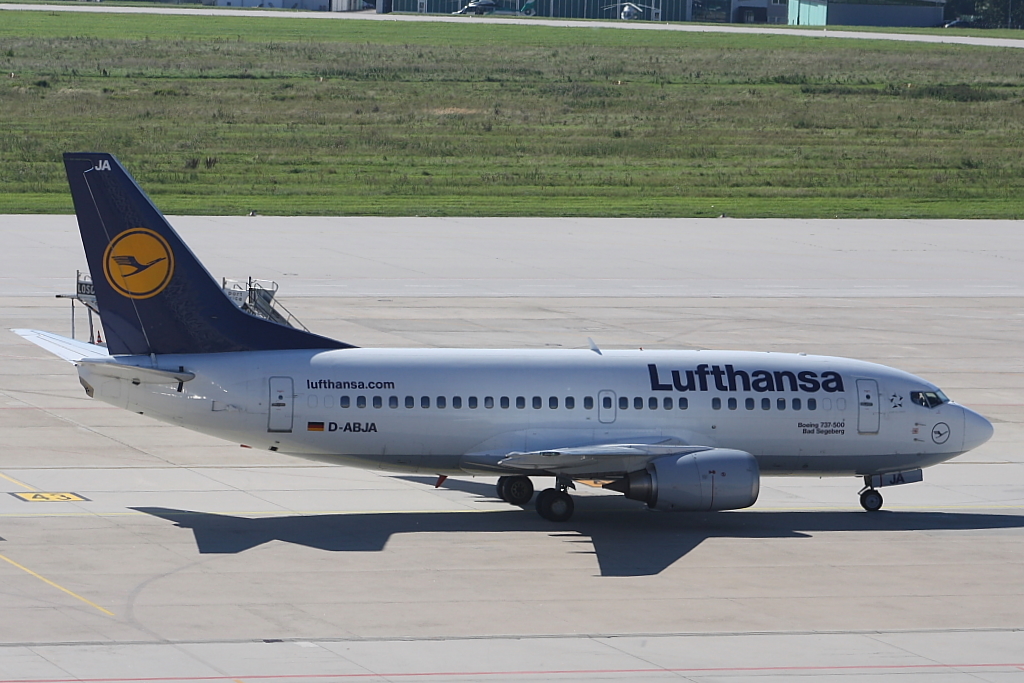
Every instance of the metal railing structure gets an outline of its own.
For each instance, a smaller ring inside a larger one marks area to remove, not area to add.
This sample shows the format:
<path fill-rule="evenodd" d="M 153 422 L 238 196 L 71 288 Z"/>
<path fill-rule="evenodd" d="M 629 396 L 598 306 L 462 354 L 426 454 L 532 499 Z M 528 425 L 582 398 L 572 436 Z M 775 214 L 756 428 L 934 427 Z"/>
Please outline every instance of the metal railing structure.
<path fill-rule="evenodd" d="M 251 277 L 244 280 L 222 279 L 222 288 L 226 295 L 241 309 L 255 316 L 284 325 L 301 329 L 308 332 L 308 328 L 283 306 L 275 296 L 279 288 L 278 283 L 268 280 L 257 279 Z"/>

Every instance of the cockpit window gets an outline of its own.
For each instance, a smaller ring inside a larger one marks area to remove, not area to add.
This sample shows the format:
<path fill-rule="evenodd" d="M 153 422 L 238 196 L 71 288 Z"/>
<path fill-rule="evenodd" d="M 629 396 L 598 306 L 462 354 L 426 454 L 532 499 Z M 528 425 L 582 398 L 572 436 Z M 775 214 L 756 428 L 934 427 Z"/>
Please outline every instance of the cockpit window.
<path fill-rule="evenodd" d="M 915 391 L 910 393 L 910 401 L 927 408 L 933 408 L 949 402 L 949 399 L 939 390 L 932 392 Z"/>

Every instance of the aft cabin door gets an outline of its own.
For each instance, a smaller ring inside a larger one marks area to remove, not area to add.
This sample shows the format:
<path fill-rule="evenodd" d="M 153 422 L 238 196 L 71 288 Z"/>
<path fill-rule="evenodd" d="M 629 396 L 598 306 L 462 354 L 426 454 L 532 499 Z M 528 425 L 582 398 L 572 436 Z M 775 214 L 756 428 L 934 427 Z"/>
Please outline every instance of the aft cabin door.
<path fill-rule="evenodd" d="M 857 379 L 858 397 L 858 433 L 878 433 L 880 420 L 879 413 L 879 407 L 878 386 L 876 380 L 864 379 Z"/>
<path fill-rule="evenodd" d="M 269 381 L 270 391 L 268 432 L 291 432 L 293 423 L 293 409 L 294 405 L 293 394 L 293 380 L 289 377 L 271 377 Z"/>

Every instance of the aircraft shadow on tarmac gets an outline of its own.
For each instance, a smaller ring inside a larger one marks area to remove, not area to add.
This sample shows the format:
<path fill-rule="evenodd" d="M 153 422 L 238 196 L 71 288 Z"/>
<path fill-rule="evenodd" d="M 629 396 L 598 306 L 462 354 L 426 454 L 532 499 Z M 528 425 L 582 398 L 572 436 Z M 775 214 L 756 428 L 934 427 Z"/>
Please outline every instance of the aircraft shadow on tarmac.
<path fill-rule="evenodd" d="M 578 497 L 575 517 L 567 523 L 555 524 L 543 520 L 528 506 L 524 509 L 513 507 L 484 515 L 472 512 L 410 512 L 315 514 L 254 518 L 154 507 L 131 508 L 175 523 L 179 527 L 192 530 L 200 554 L 236 554 L 275 540 L 333 552 L 381 552 L 392 535 L 404 533 L 466 533 L 503 531 L 545 533 L 568 544 L 567 552 L 595 553 L 602 576 L 648 576 L 660 573 L 709 538 L 809 538 L 811 533 L 835 531 L 958 531 L 1024 528 L 1024 516 L 976 513 L 824 511 L 773 512 L 667 513 L 648 512 L 644 507 L 624 507 L 619 497 Z"/>

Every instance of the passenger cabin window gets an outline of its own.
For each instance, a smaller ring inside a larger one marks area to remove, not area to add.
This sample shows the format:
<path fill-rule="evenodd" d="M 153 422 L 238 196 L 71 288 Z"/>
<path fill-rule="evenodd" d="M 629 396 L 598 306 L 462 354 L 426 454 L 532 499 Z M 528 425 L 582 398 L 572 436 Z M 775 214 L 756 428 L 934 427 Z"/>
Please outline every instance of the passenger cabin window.
<path fill-rule="evenodd" d="M 575 408 L 575 397 L 565 397 L 564 404 L 566 409 L 571 410 Z"/>
<path fill-rule="evenodd" d="M 452 409 L 462 409 L 462 398 L 459 396 L 453 396 L 452 399 Z"/>
<path fill-rule="evenodd" d="M 678 400 L 678 406 L 680 410 L 684 410 L 688 409 L 688 397 L 680 397 Z"/>
<path fill-rule="evenodd" d="M 438 409 L 442 409 L 446 408 L 446 397 L 442 396 L 438 396 L 436 399 L 436 406 Z"/>
<path fill-rule="evenodd" d="M 382 407 L 383 403 L 383 400 L 381 396 L 374 396 L 373 399 L 373 407 L 378 409 Z"/>
<path fill-rule="evenodd" d="M 801 410 L 801 398 L 794 398 L 791 402 L 792 409 L 796 411 Z"/>
<path fill-rule="evenodd" d="M 421 408 L 426 409 L 430 408 L 430 399 L 428 396 L 424 396 L 422 397 L 421 398 Z"/>
<path fill-rule="evenodd" d="M 557 409 L 558 407 L 558 398 L 556 397 L 549 397 L 549 408 L 552 409 Z"/>
<path fill-rule="evenodd" d="M 909 393 L 911 402 L 926 408 L 934 408 L 950 401 L 941 391 L 931 392 L 914 391 Z"/>
<path fill-rule="evenodd" d="M 602 405 L 604 409 L 612 409 L 613 405 L 611 397 L 605 396 L 602 401 Z"/>
<path fill-rule="evenodd" d="M 755 400 L 752 398 L 746 398 L 745 401 L 745 408 L 748 410 L 754 410 L 755 408 Z"/>
<path fill-rule="evenodd" d="M 665 397 L 662 404 L 664 410 L 671 410 L 673 407 L 673 399 L 670 397 Z"/>
<path fill-rule="evenodd" d="M 366 408 L 366 396 L 358 396 L 356 400 L 356 408 Z"/>
<path fill-rule="evenodd" d="M 594 402 L 593 397 L 588 396 L 584 398 L 584 409 L 588 410 L 592 410 L 594 406 Z"/>
<path fill-rule="evenodd" d="M 504 396 L 500 398 L 500 404 L 501 408 L 506 409 L 510 408 L 510 401 L 509 397 Z"/>
<path fill-rule="evenodd" d="M 650 410 L 654 410 L 658 409 L 658 399 L 655 397 L 650 397 L 648 400 L 648 407 Z"/>
<path fill-rule="evenodd" d="M 494 398 L 489 396 L 484 398 L 484 407 L 487 409 L 493 409 L 494 405 Z"/>
<path fill-rule="evenodd" d="M 633 403 L 634 409 L 639 410 L 643 409 L 644 402 L 642 397 L 635 397 Z"/>
<path fill-rule="evenodd" d="M 784 398 L 780 398 L 778 399 L 777 400 L 777 409 L 781 411 L 786 409 L 786 399 Z"/>
<path fill-rule="evenodd" d="M 525 409 L 526 405 L 526 401 L 525 397 L 520 396 L 516 398 L 516 405 L 517 409 Z"/>
<path fill-rule="evenodd" d="M 712 408 L 715 410 L 720 410 L 721 408 L 721 399 L 718 397 L 716 397 L 712 399 Z"/>
<path fill-rule="evenodd" d="M 472 409 L 476 409 L 478 406 L 478 401 L 477 397 L 473 396 L 468 398 L 468 408 Z"/>
<path fill-rule="evenodd" d="M 815 398 L 807 398 L 807 410 L 813 411 L 817 409 L 817 402 Z"/>
<path fill-rule="evenodd" d="M 543 404 L 542 397 L 536 396 L 532 398 L 532 405 L 533 409 L 541 409 Z"/>
<path fill-rule="evenodd" d="M 629 405 L 628 397 L 619 397 L 618 406 L 619 410 L 627 410 Z"/>
<path fill-rule="evenodd" d="M 342 408 L 350 408 L 350 397 L 346 395 L 347 396 L 341 396 L 339 402 L 339 406 Z"/>
<path fill-rule="evenodd" d="M 762 398 L 761 405 L 762 410 L 770 410 L 771 404 L 771 402 L 769 398 Z"/>
<path fill-rule="evenodd" d="M 396 410 L 399 406 L 399 400 L 397 396 L 389 396 L 389 407 Z"/>
<path fill-rule="evenodd" d="M 411 409 L 415 407 L 415 400 L 413 396 L 405 396 L 405 408 Z"/>

